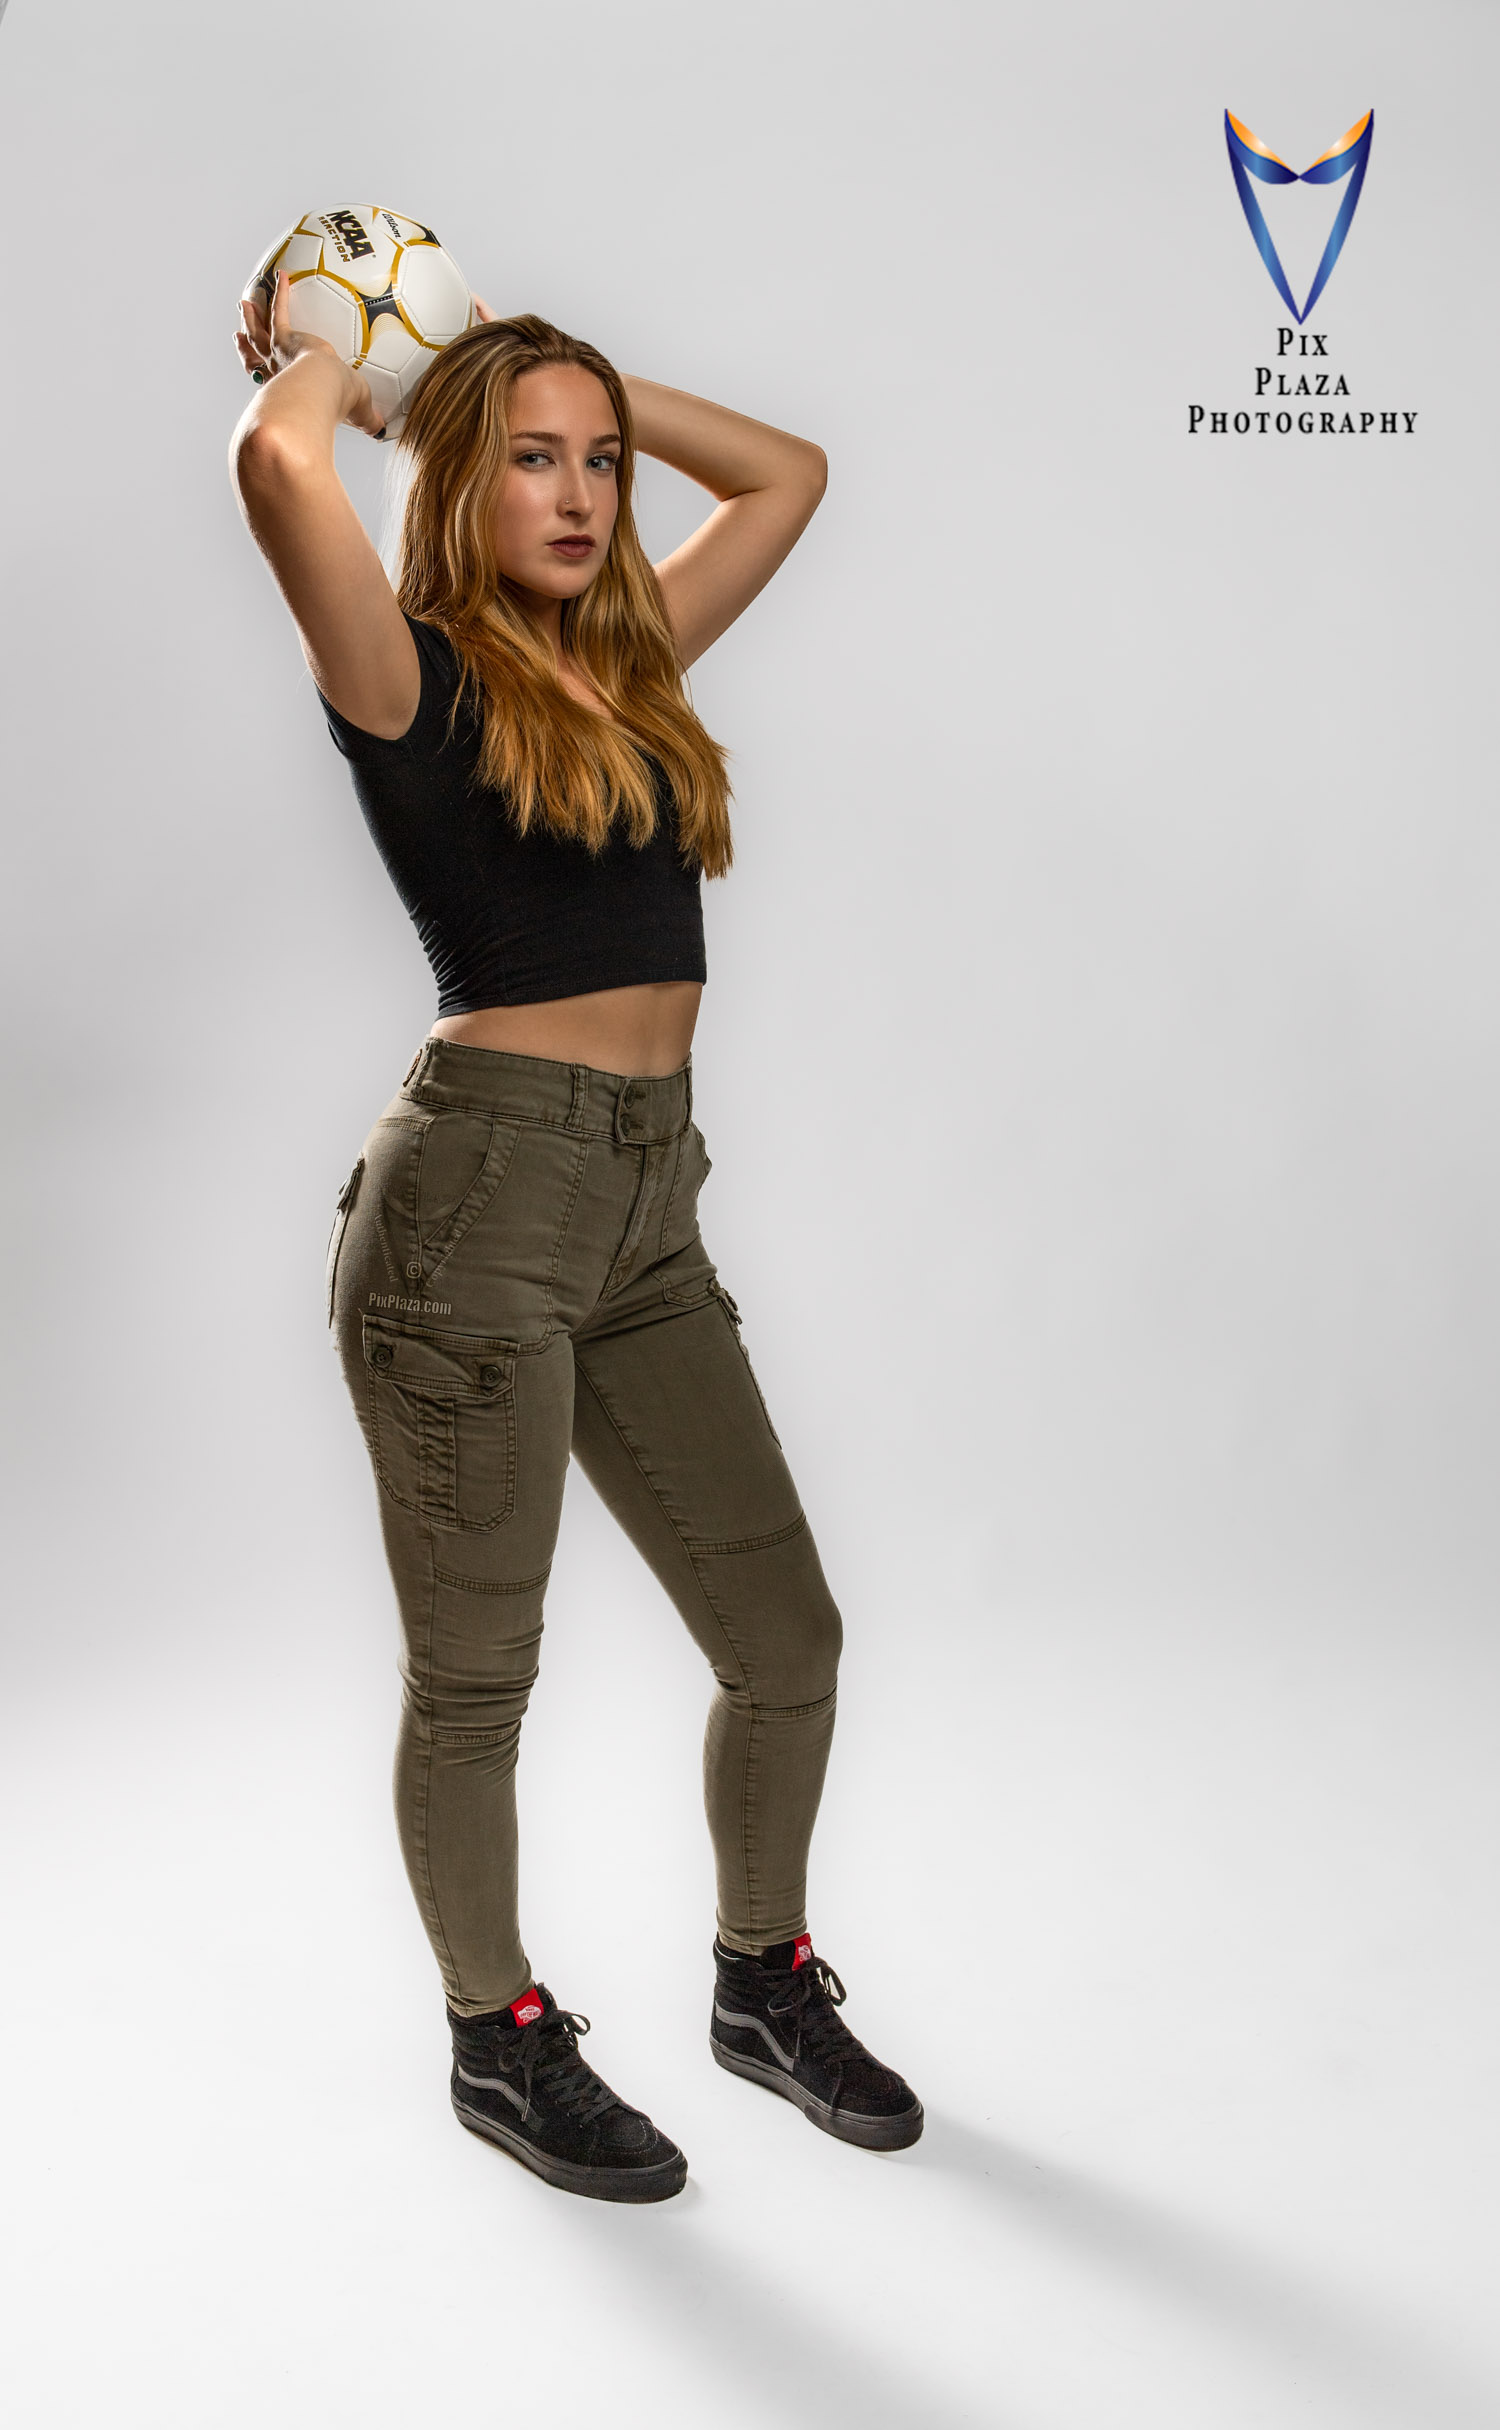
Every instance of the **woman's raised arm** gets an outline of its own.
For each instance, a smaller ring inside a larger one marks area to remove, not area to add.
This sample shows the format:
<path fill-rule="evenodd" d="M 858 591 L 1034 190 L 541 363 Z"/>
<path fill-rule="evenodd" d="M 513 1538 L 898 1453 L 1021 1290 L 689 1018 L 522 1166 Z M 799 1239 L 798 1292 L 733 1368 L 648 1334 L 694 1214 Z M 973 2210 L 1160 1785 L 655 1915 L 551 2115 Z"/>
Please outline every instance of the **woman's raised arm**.
<path fill-rule="evenodd" d="M 414 644 L 383 567 L 335 469 L 334 436 L 341 421 L 377 435 L 381 427 L 367 384 L 322 341 L 291 331 L 287 284 L 279 273 L 271 327 L 248 300 L 241 306 L 244 328 L 236 339 L 242 362 L 264 380 L 237 428 L 231 446 L 231 468 L 247 524 L 270 564 L 299 630 L 304 654 L 321 691 L 352 724 L 393 740 L 406 732 L 419 705 L 420 671 Z"/>
<path fill-rule="evenodd" d="M 670 464 L 706 489 L 721 502 L 699 529 L 656 569 L 684 667 L 690 665 L 740 616 L 788 555 L 817 507 L 826 485 L 827 461 L 820 447 L 720 406 L 647 380 L 628 376 L 626 382 L 640 451 Z"/>

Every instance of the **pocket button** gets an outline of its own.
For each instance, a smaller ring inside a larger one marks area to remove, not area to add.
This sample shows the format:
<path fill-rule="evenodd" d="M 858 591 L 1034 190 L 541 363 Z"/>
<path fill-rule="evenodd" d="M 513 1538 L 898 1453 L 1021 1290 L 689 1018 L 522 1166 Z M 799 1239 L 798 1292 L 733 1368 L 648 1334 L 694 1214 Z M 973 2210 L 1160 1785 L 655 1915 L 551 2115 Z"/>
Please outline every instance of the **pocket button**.
<path fill-rule="evenodd" d="M 487 1364 L 480 1369 L 480 1383 L 486 1388 L 492 1388 L 501 1382 L 503 1370 L 497 1365 Z"/>
<path fill-rule="evenodd" d="M 392 1348 L 387 1344 L 382 1343 L 376 1345 L 371 1353 L 371 1363 L 377 1370 L 385 1370 L 392 1365 L 394 1354 Z"/>

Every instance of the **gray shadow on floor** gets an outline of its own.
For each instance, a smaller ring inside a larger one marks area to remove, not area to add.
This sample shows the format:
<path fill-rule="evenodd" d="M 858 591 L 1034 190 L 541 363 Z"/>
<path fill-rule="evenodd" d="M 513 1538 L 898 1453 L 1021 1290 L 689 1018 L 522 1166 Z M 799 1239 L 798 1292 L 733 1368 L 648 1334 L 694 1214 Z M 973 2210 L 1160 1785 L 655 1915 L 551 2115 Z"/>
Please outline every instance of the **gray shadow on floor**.
<path fill-rule="evenodd" d="M 1001 2214 L 1010 2230 L 1042 2235 L 1073 2258 L 1132 2286 L 1167 2309 L 1186 2311 L 1292 2375 L 1318 2378 L 1367 2422 L 1407 2430 L 1495 2430 L 1500 2420 L 1500 2392 L 1426 2344 L 1419 2328 L 1404 2329 L 1375 2296 L 1366 2305 L 1229 2234 L 947 2117 L 929 2113 L 923 2140 L 900 2165 L 953 2179 L 967 2198 Z"/>
<path fill-rule="evenodd" d="M 690 2180 L 685 2203 L 697 2213 L 691 2238 L 676 2233 L 677 2222 L 662 2217 L 663 2237 L 649 2232 L 659 2222 L 640 2210 L 621 2215 L 608 2206 L 579 2203 L 575 2232 L 593 2248 L 598 2265 L 629 2285 L 639 2316 L 668 2349 L 694 2350 L 706 2357 L 725 2394 L 724 2421 L 790 2416 L 837 2430 L 1023 2430 L 1018 2417 L 987 2403 L 983 2411 L 942 2388 L 940 2354 L 929 2372 L 859 2345 L 818 2313 L 816 2223 L 808 2205 L 788 2193 L 785 2217 L 787 2248 L 797 2256 L 796 2281 L 808 2289 L 804 2300 L 789 2292 L 785 2278 L 748 2262 L 742 2246 L 730 2254 L 701 2233 L 705 2208 Z M 747 2400 L 741 2410 L 733 2406 L 740 2390 Z"/>

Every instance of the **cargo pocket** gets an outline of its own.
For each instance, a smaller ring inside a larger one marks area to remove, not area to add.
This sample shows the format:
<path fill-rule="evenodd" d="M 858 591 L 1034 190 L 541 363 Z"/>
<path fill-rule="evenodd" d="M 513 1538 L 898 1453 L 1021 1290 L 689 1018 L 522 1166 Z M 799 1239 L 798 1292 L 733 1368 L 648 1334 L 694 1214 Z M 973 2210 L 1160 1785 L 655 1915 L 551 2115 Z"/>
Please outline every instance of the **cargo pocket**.
<path fill-rule="evenodd" d="M 664 1301 L 673 1308 L 689 1310 L 703 1306 L 719 1294 L 716 1271 L 696 1233 L 687 1246 L 657 1266 L 657 1276 Z"/>
<path fill-rule="evenodd" d="M 730 1326 L 737 1346 L 743 1359 L 769 1432 L 779 1450 L 781 1445 L 762 1391 L 742 1339 L 740 1314 L 736 1303 L 727 1290 L 715 1279 L 712 1292 Z"/>
<path fill-rule="evenodd" d="M 327 1323 L 331 1328 L 334 1318 L 334 1297 L 339 1256 L 349 1216 L 354 1204 L 365 1167 L 365 1159 L 362 1153 L 339 1195 L 327 1250 L 325 1274 L 325 1298 Z"/>
<path fill-rule="evenodd" d="M 515 1495 L 514 1341 L 402 1325 L 367 1315 L 363 1320 L 363 1350 L 367 1381 L 370 1441 L 379 1481 L 395 1501 L 446 1527 L 474 1531 L 492 1530 L 512 1514 Z"/>

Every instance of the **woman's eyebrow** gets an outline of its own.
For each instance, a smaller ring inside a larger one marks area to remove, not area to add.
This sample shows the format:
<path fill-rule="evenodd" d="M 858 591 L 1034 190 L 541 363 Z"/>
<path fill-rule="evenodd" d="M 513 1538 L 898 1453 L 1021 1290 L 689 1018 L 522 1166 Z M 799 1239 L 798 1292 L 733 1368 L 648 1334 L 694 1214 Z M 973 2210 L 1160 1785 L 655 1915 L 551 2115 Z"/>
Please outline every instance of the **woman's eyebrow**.
<path fill-rule="evenodd" d="M 555 445 L 566 445 L 566 435 L 557 432 L 534 430 L 515 431 L 512 438 L 536 440 Z M 620 444 L 620 433 L 612 431 L 592 440 L 588 444 L 592 447 L 607 443 Z"/>

